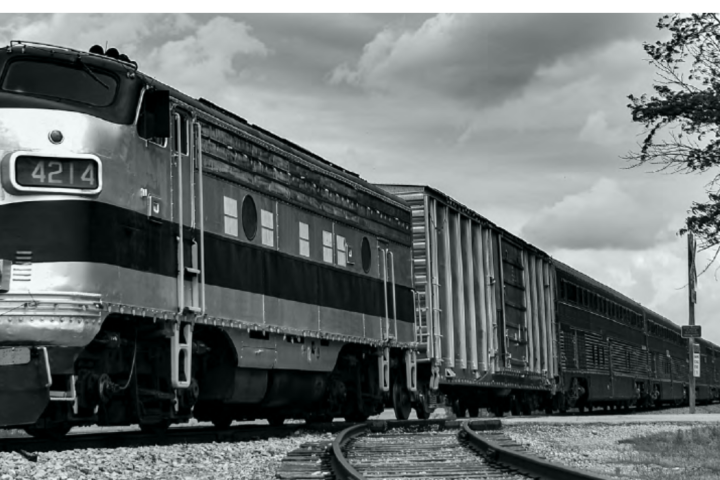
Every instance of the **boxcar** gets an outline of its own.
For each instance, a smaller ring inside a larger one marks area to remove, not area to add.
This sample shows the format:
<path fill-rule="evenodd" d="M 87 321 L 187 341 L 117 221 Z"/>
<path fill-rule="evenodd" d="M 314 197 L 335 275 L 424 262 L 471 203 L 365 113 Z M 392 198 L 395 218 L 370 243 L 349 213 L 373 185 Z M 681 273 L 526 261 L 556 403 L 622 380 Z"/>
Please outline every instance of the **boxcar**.
<path fill-rule="evenodd" d="M 480 407 L 487 407 L 500 414 L 510 410 L 528 412 L 537 408 L 552 409 L 551 399 L 557 387 L 556 339 L 554 277 L 550 256 L 508 232 L 446 194 L 427 186 L 380 185 L 386 190 L 407 201 L 412 210 L 413 250 L 413 279 L 418 298 L 418 321 L 420 345 L 419 370 L 419 385 L 421 389 L 439 390 L 449 398 L 458 412 L 475 414 Z"/>

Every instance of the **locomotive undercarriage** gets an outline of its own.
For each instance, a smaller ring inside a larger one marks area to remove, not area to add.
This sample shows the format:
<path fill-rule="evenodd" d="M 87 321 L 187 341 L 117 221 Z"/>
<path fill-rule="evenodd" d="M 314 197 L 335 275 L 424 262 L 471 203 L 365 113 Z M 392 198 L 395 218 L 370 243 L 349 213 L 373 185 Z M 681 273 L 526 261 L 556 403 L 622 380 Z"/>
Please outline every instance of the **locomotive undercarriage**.
<path fill-rule="evenodd" d="M 382 391 L 378 366 L 379 353 L 375 347 L 349 344 L 343 347 L 332 372 L 320 372 L 251 368 L 238 368 L 237 352 L 225 331 L 218 327 L 195 324 L 192 335 L 192 371 L 187 388 L 174 388 L 171 373 L 173 322 L 117 315 L 107 318 L 95 339 L 83 349 L 52 348 L 49 353 L 53 372 L 50 403 L 38 421 L 24 429 L 34 436 L 62 436 L 73 427 L 86 425 L 119 426 L 138 424 L 145 431 L 160 432 L 174 423 L 182 423 L 194 418 L 200 421 L 210 421 L 218 427 L 226 427 L 234 420 L 266 419 L 272 424 L 280 424 L 287 419 L 304 419 L 309 422 L 328 421 L 340 416 L 349 421 L 362 421 L 392 405 L 406 419 L 412 406 L 425 418 L 429 417 L 426 395 L 408 392 L 404 360 L 399 351 L 391 350 L 389 369 L 391 384 L 387 392 Z M 180 358 L 179 381 L 188 381 Z"/>

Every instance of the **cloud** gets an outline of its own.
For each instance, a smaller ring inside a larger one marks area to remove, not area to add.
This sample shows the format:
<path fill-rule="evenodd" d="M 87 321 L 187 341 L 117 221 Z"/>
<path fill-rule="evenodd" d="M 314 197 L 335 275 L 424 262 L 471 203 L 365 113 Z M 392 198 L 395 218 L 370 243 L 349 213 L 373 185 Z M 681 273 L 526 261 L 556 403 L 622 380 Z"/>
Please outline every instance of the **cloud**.
<path fill-rule="evenodd" d="M 243 70 L 235 67 L 234 60 L 240 56 L 268 56 L 272 51 L 251 34 L 252 28 L 246 23 L 223 16 L 214 16 L 203 22 L 187 14 L 93 14 L 85 15 L 63 14 L 11 17 L 0 29 L 0 37 L 43 42 L 87 50 L 94 44 L 116 48 L 138 62 L 140 69 L 175 87 L 200 95 L 206 92 L 229 87 L 232 83 L 227 78 L 237 77 Z"/>
<path fill-rule="evenodd" d="M 579 134 L 579 139 L 586 142 L 602 146 L 611 145 L 616 145 L 622 143 L 626 140 L 626 133 L 627 129 L 622 129 L 619 127 L 612 128 L 608 125 L 607 116 L 604 110 L 600 110 L 589 115 Z"/>
<path fill-rule="evenodd" d="M 523 227 L 522 235 L 543 248 L 590 249 L 602 250 L 609 249 L 639 250 L 648 248 L 673 238 L 672 229 L 667 226 L 672 216 L 663 209 L 652 208 L 621 188 L 619 182 L 601 177 L 589 190 L 567 196 L 549 208 L 544 208 Z"/>
<path fill-rule="evenodd" d="M 154 15 L 146 14 L 50 14 L 52 15 L 11 17 L 4 26 L 0 26 L 0 39 L 7 42 L 11 39 L 35 41 L 60 45 L 87 51 L 92 45 L 99 44 L 104 47 L 107 41 L 108 47 L 115 47 L 132 57 L 144 50 L 148 41 L 158 41 L 164 36 L 170 36 L 180 34 L 194 28 L 197 24 L 190 16 L 183 14 Z"/>
<path fill-rule="evenodd" d="M 271 52 L 263 43 L 251 35 L 251 27 L 244 23 L 225 17 L 220 16 L 213 18 L 186 36 L 178 40 L 169 41 L 151 51 L 145 61 L 146 71 L 161 80 L 172 81 L 173 86 L 184 90 L 189 94 L 198 96 L 207 95 L 207 92 L 217 92 L 218 88 L 229 87 L 228 78 L 235 77 L 241 72 L 232 64 L 236 56 L 268 56 Z"/>
<path fill-rule="evenodd" d="M 550 64 L 567 55 L 586 53 L 614 41 L 635 37 L 647 30 L 639 27 L 638 17 L 631 15 L 544 15 L 504 14 L 476 15 L 440 14 L 427 20 L 415 30 L 391 26 L 382 30 L 364 48 L 358 61 L 339 64 L 329 75 L 330 83 L 336 85 L 344 83 L 370 91 L 410 95 L 440 95 L 481 106 L 498 104 L 526 85 L 541 66 Z"/>

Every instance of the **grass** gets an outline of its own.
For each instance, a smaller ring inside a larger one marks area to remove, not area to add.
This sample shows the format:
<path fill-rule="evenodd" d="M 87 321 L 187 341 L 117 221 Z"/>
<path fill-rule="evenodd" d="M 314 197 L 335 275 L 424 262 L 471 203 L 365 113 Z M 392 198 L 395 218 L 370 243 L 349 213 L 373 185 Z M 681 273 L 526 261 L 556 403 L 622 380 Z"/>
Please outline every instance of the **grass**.
<path fill-rule="evenodd" d="M 720 426 L 703 426 L 690 429 L 679 429 L 675 432 L 669 432 L 623 440 L 618 443 L 630 444 L 635 450 L 620 455 L 616 462 L 615 475 L 622 478 L 635 478 L 645 480 L 717 480 L 720 476 Z"/>

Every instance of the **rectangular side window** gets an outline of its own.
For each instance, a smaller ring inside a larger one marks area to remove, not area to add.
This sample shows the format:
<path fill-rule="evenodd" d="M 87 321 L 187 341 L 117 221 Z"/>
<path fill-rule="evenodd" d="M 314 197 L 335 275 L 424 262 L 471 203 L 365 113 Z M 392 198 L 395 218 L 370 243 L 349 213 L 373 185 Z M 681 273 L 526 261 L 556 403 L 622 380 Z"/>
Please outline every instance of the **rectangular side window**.
<path fill-rule="evenodd" d="M 323 261 L 327 263 L 333 263 L 333 258 L 332 237 L 332 232 L 327 231 L 323 231 Z"/>
<path fill-rule="evenodd" d="M 337 257 L 337 264 L 344 267 L 347 266 L 346 255 L 346 248 L 345 237 L 338 235 L 336 235 Z"/>
<path fill-rule="evenodd" d="M 307 223 L 299 222 L 299 252 L 301 256 L 310 257 L 309 227 Z"/>
<path fill-rule="evenodd" d="M 174 138 L 175 146 L 175 150 L 179 152 L 183 155 L 189 155 L 189 129 L 190 123 L 186 117 L 180 114 L 180 136 L 181 137 L 177 138 L 177 127 L 176 122 L 177 121 L 173 120 L 173 129 L 172 134 Z M 173 115 L 173 119 L 175 118 Z"/>
<path fill-rule="evenodd" d="M 275 242 L 274 241 L 274 215 L 272 212 L 262 209 L 261 210 L 261 216 L 262 238 L 262 244 L 268 246 L 273 247 Z"/>
<path fill-rule="evenodd" d="M 228 197 L 224 197 L 224 230 L 225 234 L 230 235 L 237 237 L 238 235 L 238 215 L 237 200 Z"/>

